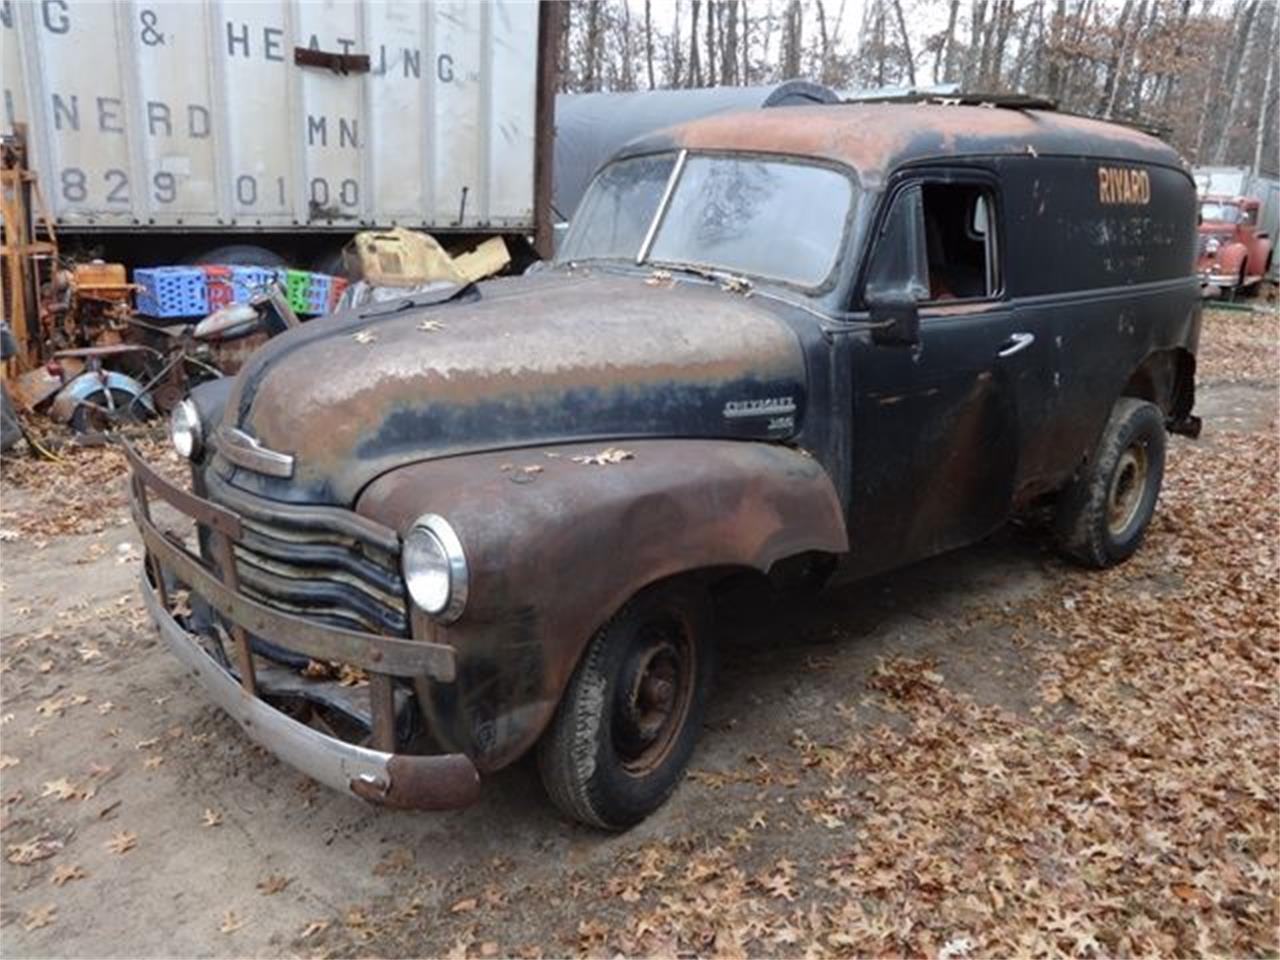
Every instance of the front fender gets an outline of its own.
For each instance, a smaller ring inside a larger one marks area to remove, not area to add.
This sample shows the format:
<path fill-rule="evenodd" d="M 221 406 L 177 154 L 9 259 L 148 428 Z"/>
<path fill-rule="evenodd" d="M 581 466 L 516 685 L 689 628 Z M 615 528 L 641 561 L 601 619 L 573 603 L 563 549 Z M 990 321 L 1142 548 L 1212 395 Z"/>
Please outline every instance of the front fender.
<path fill-rule="evenodd" d="M 424 511 L 446 516 L 462 540 L 470 575 L 468 605 L 460 620 L 448 627 L 432 626 L 437 639 L 458 649 L 457 682 L 428 685 L 432 732 L 450 749 L 468 754 L 481 770 L 493 770 L 514 760 L 536 741 L 553 712 L 584 647 L 596 631 L 641 587 L 681 572 L 714 567 L 750 567 L 766 572 L 775 561 L 810 549 L 840 553 L 849 549 L 843 514 L 832 480 L 815 460 L 795 449 L 753 441 L 644 440 L 622 443 L 632 458 L 604 465 L 574 460 L 600 453 L 603 445 L 566 445 L 432 460 L 397 469 L 372 482 L 358 499 L 358 512 L 404 533 Z"/>

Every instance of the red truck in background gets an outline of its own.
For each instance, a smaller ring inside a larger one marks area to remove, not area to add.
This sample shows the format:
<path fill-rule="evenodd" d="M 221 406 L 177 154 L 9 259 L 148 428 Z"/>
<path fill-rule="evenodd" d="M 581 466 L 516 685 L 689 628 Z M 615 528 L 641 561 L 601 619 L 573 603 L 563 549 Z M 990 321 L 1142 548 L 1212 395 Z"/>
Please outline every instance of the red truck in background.
<path fill-rule="evenodd" d="M 1271 271 L 1273 247 L 1269 233 L 1259 228 L 1260 201 L 1255 198 L 1207 195 L 1201 197 L 1197 270 L 1203 282 L 1219 287 L 1225 293 L 1246 291 L 1255 287 Z"/>

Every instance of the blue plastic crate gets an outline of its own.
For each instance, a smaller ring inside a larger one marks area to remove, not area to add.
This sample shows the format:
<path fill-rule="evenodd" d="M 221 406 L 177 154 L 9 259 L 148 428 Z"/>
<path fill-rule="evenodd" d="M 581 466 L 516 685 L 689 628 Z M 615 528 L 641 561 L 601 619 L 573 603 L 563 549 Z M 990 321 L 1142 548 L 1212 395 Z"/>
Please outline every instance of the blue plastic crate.
<path fill-rule="evenodd" d="M 315 314 L 324 314 L 328 312 L 330 296 L 332 285 L 332 277 L 325 274 L 311 273 L 304 295 L 306 303 L 307 312 Z"/>
<path fill-rule="evenodd" d="M 140 268 L 134 271 L 134 282 L 142 288 L 137 292 L 136 303 L 137 311 L 141 314 L 156 318 L 190 317 L 203 316 L 208 313 L 208 298 L 205 274 L 199 267 L 173 267 Z"/>
<path fill-rule="evenodd" d="M 276 279 L 276 271 L 268 268 L 245 266 L 232 266 L 232 274 L 233 302 L 246 303 L 261 292 L 264 292 L 267 286 Z"/>

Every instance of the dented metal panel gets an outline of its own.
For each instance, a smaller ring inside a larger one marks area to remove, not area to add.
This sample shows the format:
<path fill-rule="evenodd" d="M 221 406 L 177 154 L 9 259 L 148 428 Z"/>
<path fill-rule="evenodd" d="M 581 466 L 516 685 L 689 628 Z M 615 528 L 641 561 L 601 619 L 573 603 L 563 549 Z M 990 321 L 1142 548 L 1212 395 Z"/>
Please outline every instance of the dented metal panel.
<path fill-rule="evenodd" d="M 506 0 L 481 3 L 355 2 L 351 0 L 188 3 L 170 0 L 72 4 L 65 0 L 5 1 L 0 4 L 0 44 L 3 48 L 1 124 L 27 123 L 36 167 L 56 221 L 66 229 L 106 229 L 142 225 L 160 228 L 247 230 L 305 227 L 340 230 L 396 223 L 438 230 L 530 231 L 535 225 L 534 169 L 537 144 L 538 4 Z M 368 72 L 296 63 L 298 47 L 315 52 L 368 57 Z"/>
<path fill-rule="evenodd" d="M 359 514 L 404 531 L 426 507 L 448 516 L 461 539 L 469 564 L 469 601 L 465 617 L 449 627 L 431 627 L 433 640 L 457 650 L 457 673 L 454 685 L 426 685 L 430 728 L 445 748 L 468 754 L 482 772 L 506 765 L 538 739 L 584 647 L 600 626 L 642 587 L 683 571 L 740 568 L 766 571 L 781 558 L 812 550 L 840 553 L 848 549 L 842 508 L 827 470 L 811 456 L 775 443 L 664 439 L 626 442 L 631 458 L 604 466 L 573 459 L 600 452 L 601 445 L 578 444 L 432 460 L 390 472 L 372 483 L 356 504 Z"/>
<path fill-rule="evenodd" d="M 765 304 L 704 285 L 658 283 L 579 270 L 486 283 L 479 300 L 376 316 L 345 314 L 274 339 L 246 366 L 233 391 L 223 425 L 238 427 L 271 449 L 295 457 L 295 474 L 287 481 L 239 470 L 231 482 L 254 492 L 281 499 L 348 504 L 365 484 L 388 469 L 423 458 L 581 439 L 677 435 L 781 440 L 792 436 L 805 415 L 804 361 L 797 337 Z M 773 399 L 782 406 L 758 408 L 748 417 L 734 404 Z"/>

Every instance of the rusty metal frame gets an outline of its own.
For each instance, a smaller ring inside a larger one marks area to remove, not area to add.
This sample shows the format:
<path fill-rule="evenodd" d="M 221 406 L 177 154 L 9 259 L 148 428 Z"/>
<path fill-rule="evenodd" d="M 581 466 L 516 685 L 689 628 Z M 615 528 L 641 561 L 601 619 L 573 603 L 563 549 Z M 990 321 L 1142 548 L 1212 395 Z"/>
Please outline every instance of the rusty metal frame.
<path fill-rule="evenodd" d="M 163 573 L 169 572 L 230 621 L 242 686 L 249 696 L 256 695 L 255 673 L 249 634 L 261 635 L 310 658 L 348 662 L 370 673 L 370 692 L 375 739 L 382 751 L 394 751 L 393 678 L 427 678 L 447 683 L 456 677 L 455 648 L 445 644 L 378 635 L 326 625 L 276 610 L 240 593 L 232 545 L 242 539 L 243 529 L 239 516 L 221 506 L 180 489 L 156 473 L 128 442 L 122 443 L 131 468 L 131 507 L 147 551 L 148 565 L 161 602 L 167 607 Z M 149 491 L 209 531 L 217 567 L 216 572 L 156 526 L 150 514 Z"/>

